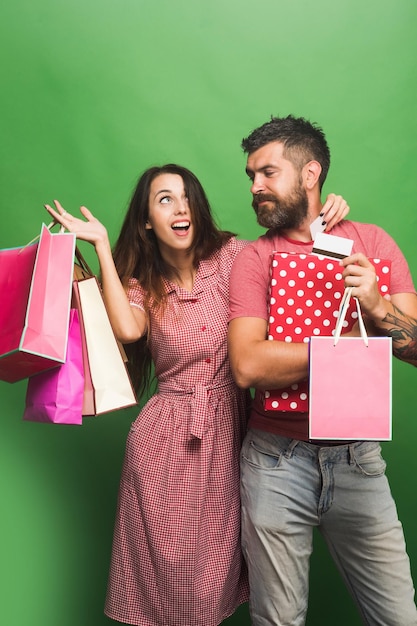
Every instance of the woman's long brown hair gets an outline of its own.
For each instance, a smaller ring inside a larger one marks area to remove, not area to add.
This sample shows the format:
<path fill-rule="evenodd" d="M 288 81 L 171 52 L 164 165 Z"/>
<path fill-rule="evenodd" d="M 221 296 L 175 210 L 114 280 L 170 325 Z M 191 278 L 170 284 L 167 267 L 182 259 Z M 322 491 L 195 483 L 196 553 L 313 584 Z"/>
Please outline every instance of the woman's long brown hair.
<path fill-rule="evenodd" d="M 163 279 L 173 279 L 176 275 L 176 268 L 167 264 L 160 254 L 158 242 L 152 229 L 146 229 L 149 213 L 149 194 L 152 181 L 161 174 L 171 174 L 178 175 L 183 179 L 185 193 L 187 197 L 194 229 L 194 238 L 189 250 L 193 257 L 194 267 L 198 266 L 200 260 L 208 258 L 214 251 L 219 249 L 234 234 L 219 229 L 215 223 L 207 197 L 198 178 L 189 170 L 174 163 L 150 168 L 143 173 L 138 182 L 132 197 L 118 238 L 113 249 L 113 257 L 120 278 L 126 289 L 130 278 L 136 278 L 146 293 L 144 304 L 148 322 L 146 335 L 136 342 L 125 346 L 129 359 L 129 368 L 133 384 L 139 395 L 148 390 L 152 376 L 152 360 L 148 345 L 148 339 L 150 332 L 150 309 L 163 316 L 166 303 L 166 295 Z"/>

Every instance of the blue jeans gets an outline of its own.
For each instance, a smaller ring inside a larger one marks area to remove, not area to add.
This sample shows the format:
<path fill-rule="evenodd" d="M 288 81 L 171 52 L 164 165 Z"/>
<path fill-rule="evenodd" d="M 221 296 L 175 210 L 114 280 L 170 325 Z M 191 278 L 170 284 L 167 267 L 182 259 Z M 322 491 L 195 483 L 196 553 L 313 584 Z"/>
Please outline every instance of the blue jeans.
<path fill-rule="evenodd" d="M 385 473 L 385 465 L 378 442 L 365 442 L 325 447 L 307 443 L 256 430 L 250 430 L 243 443 L 241 459 L 242 509 L 242 543 L 249 570 L 251 619 L 254 626 L 302 626 L 305 622 L 308 599 L 309 560 L 312 550 L 313 528 L 319 529 L 343 578 L 359 609 L 364 624 L 376 626 L 417 626 L 417 617 L 413 585 L 403 532 Z M 337 624 L 337 616 L 328 617 L 328 625 Z"/>

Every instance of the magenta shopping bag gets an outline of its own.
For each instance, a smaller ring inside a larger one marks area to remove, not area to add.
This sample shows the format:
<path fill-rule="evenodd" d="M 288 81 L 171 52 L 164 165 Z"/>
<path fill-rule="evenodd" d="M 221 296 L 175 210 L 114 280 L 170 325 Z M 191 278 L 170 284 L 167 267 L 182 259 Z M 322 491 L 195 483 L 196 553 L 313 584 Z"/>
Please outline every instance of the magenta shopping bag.
<path fill-rule="evenodd" d="M 24 247 L 0 250 L 0 380 L 14 382 L 51 368 L 64 362 L 66 354 L 74 261 L 75 235 L 71 233 L 51 233 L 47 227 L 43 224 L 39 242 Z"/>
<path fill-rule="evenodd" d="M 372 440 L 383 441 L 392 439 L 391 392 L 392 342 L 391 337 L 367 337 L 363 324 L 358 301 L 356 301 L 358 316 L 362 333 L 361 337 L 339 337 L 341 327 L 344 319 L 343 302 L 334 337 L 317 336 L 310 339 L 309 434 L 310 439 L 329 440 Z M 351 294 L 347 293 L 345 300 L 349 300 Z"/>
<path fill-rule="evenodd" d="M 82 424 L 82 414 L 84 387 L 84 377 L 81 332 L 77 309 L 71 309 L 68 339 L 67 356 L 65 363 L 48 371 L 40 373 L 30 378 L 28 382 L 26 398 L 26 405 L 23 417 L 24 420 L 65 424 Z"/>

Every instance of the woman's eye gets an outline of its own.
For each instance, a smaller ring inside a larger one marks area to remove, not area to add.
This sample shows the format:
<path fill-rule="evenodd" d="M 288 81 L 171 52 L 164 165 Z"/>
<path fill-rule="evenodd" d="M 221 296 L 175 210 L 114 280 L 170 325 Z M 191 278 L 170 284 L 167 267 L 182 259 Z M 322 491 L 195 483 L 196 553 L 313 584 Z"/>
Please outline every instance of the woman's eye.
<path fill-rule="evenodd" d="M 161 203 L 169 203 L 171 200 L 172 199 L 168 196 L 163 196 L 165 197 L 161 197 L 160 202 Z"/>

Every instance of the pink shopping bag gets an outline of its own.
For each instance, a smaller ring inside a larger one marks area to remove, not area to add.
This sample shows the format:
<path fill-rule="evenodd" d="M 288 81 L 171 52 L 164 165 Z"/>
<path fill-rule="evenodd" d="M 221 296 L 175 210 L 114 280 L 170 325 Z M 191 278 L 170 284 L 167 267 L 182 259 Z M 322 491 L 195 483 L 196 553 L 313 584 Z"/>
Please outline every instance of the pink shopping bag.
<path fill-rule="evenodd" d="M 0 317 L 0 380 L 15 382 L 65 362 L 67 344 L 75 243 L 75 235 L 70 233 L 51 233 L 47 227 L 43 224 L 39 242 L 22 248 L 0 250 L 0 292 L 1 296 Z"/>
<path fill-rule="evenodd" d="M 343 311 L 339 318 L 334 337 L 312 337 L 309 344 L 310 364 L 309 389 L 309 435 L 310 439 L 329 440 L 375 440 L 380 441 L 392 439 L 391 389 L 392 341 L 390 337 L 366 337 L 358 303 L 358 315 L 363 337 L 339 337 L 340 329 L 344 318 Z"/>
<path fill-rule="evenodd" d="M 26 397 L 26 405 L 23 420 L 64 424 L 82 424 L 82 411 L 84 388 L 84 375 L 80 324 L 77 310 L 71 308 L 68 341 L 67 356 L 65 363 L 53 369 L 38 374 L 30 378 L 28 382 Z"/>

